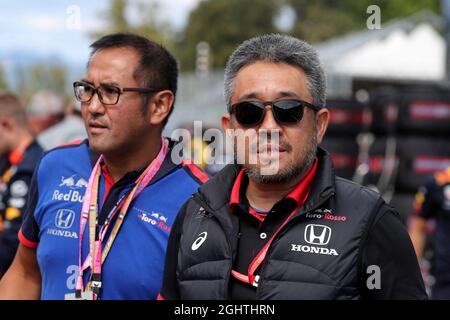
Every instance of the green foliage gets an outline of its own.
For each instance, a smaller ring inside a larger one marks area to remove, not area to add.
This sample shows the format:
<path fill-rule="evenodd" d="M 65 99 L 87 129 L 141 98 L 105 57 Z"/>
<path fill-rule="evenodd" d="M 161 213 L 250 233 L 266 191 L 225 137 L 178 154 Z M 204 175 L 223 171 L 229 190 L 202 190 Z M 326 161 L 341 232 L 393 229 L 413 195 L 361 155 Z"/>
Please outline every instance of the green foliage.
<path fill-rule="evenodd" d="M 313 1 L 303 0 L 285 0 L 294 10 L 297 16 L 297 21 L 291 33 L 296 36 L 312 43 L 323 41 L 332 37 L 344 34 L 352 31 L 361 30 L 366 28 L 366 22 L 369 15 L 366 11 L 370 5 L 375 5 L 379 6 L 381 14 L 381 22 L 383 23 L 396 18 L 406 17 L 423 10 L 427 9 L 435 12 L 439 12 L 439 0 L 360 0 L 356 1 L 352 0 L 342 0 L 338 1 L 330 0 L 317 0 Z"/>
<path fill-rule="evenodd" d="M 172 30 L 168 22 L 161 19 L 160 9 L 156 0 L 146 1 L 111 0 L 109 9 L 101 15 L 106 24 L 105 28 L 93 34 L 95 39 L 107 33 L 128 31 L 137 32 L 165 45 L 168 49 L 173 51 L 181 63 L 182 70 L 195 70 L 196 52 L 196 47 L 199 42 L 206 41 L 210 46 L 210 61 L 209 65 L 213 68 L 223 68 L 229 55 L 243 41 L 254 36 L 278 31 L 274 24 L 274 20 L 278 16 L 281 6 L 288 5 L 293 9 L 296 15 L 296 19 L 292 29 L 288 33 L 312 43 L 318 42 L 353 31 L 365 29 L 368 17 L 367 8 L 371 5 L 378 5 L 381 10 L 381 22 L 384 23 L 395 18 L 405 17 L 426 9 L 436 12 L 440 11 L 439 0 L 280 0 L 201 0 L 196 8 L 191 12 L 185 29 L 177 34 Z M 136 18 L 131 21 L 127 16 L 128 9 L 134 9 Z"/>
<path fill-rule="evenodd" d="M 388 0 L 383 0 L 371 1 L 373 2 L 366 0 L 367 3 L 376 4 L 380 6 L 381 10 L 382 23 L 396 18 L 409 16 L 422 10 L 430 10 L 436 13 L 440 13 L 440 0 L 394 0 L 396 1 Z"/>
<path fill-rule="evenodd" d="M 92 33 L 91 37 L 95 40 L 107 34 L 119 32 L 132 32 L 140 34 L 149 38 L 158 43 L 162 44 L 170 49 L 173 47 L 173 41 L 174 35 L 168 22 L 161 19 L 160 8 L 157 1 L 149 1 L 142 0 L 131 3 L 127 0 L 111 0 L 110 5 L 106 11 L 100 13 L 99 16 L 105 23 L 105 27 Z M 135 12 L 132 20 L 127 13 L 131 11 Z"/>
<path fill-rule="evenodd" d="M 237 44 L 253 36 L 269 33 L 277 31 L 273 24 L 273 21 L 279 9 L 279 2 L 271 0 L 205 0 L 200 2 L 197 8 L 192 11 L 189 17 L 187 26 L 180 38 L 176 52 L 181 62 L 182 69 L 195 69 L 196 46 L 198 42 L 204 41 L 208 42 L 210 46 L 211 61 L 210 64 L 213 68 L 223 68 L 227 58 L 231 53 Z"/>
<path fill-rule="evenodd" d="M 185 30 L 179 39 L 176 52 L 182 63 L 182 69 L 195 69 L 196 44 L 201 41 L 207 41 L 211 48 L 211 67 L 216 68 L 223 68 L 227 58 L 238 44 L 253 36 L 277 31 L 273 22 L 282 5 L 288 5 L 293 9 L 296 15 L 296 20 L 292 29 L 288 33 L 312 43 L 318 42 L 353 31 L 365 29 L 367 19 L 370 15 L 366 12 L 369 5 L 378 5 L 381 10 L 381 23 L 385 22 L 395 18 L 408 16 L 426 8 L 439 13 L 439 0 L 338 0 L 215 0 L 203 0 L 191 13 Z"/>
<path fill-rule="evenodd" d="M 65 86 L 67 77 L 65 66 L 55 64 L 51 65 L 35 64 L 28 67 L 21 67 L 16 70 L 16 72 L 18 79 L 18 91 L 26 102 L 35 93 L 40 90 L 47 89 L 55 91 L 63 94 L 66 90 Z"/>
<path fill-rule="evenodd" d="M 0 64 L 0 90 L 8 89 L 8 85 L 6 79 L 3 67 Z"/>
<path fill-rule="evenodd" d="M 126 16 L 126 9 L 128 4 L 128 0 L 111 0 L 110 5 L 106 11 L 99 13 L 99 17 L 105 22 L 105 29 L 94 32 L 93 36 L 96 38 L 108 33 L 122 32 L 128 30 L 129 26 Z"/>

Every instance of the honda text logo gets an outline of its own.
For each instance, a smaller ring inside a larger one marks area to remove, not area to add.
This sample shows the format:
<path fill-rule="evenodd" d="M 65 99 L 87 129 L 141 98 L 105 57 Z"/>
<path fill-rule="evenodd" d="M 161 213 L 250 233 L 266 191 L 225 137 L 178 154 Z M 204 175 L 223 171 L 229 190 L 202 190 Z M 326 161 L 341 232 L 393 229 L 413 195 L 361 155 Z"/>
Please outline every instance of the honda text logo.
<path fill-rule="evenodd" d="M 59 209 L 57 213 L 55 219 L 55 224 L 58 228 L 65 229 L 70 229 L 73 224 L 75 217 L 75 212 L 71 210 L 65 209 Z"/>
<path fill-rule="evenodd" d="M 323 246 L 327 245 L 330 241 L 331 235 L 331 228 L 327 226 L 323 225 L 313 224 L 308 224 L 305 229 L 304 240 L 310 245 L 296 244 L 291 244 L 291 251 L 307 253 L 312 254 L 316 254 L 334 256 L 338 256 L 339 254 L 336 249 L 332 248 L 324 247 Z M 318 245 L 322 247 L 314 246 L 312 245 Z"/>
<path fill-rule="evenodd" d="M 314 224 L 310 224 L 306 226 L 304 237 L 305 241 L 310 244 L 317 245 L 326 245 L 329 243 L 331 235 L 331 228 L 327 226 Z"/>

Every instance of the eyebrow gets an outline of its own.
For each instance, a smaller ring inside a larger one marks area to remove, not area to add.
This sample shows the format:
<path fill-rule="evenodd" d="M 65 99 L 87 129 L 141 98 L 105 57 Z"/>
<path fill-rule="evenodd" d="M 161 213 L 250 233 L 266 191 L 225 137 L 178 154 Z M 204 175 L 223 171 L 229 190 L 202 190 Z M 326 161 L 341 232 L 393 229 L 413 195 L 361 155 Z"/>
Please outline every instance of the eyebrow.
<path fill-rule="evenodd" d="M 280 98 L 291 97 L 301 98 L 297 95 L 297 94 L 291 91 L 279 91 L 278 94 Z M 257 97 L 259 97 L 258 93 L 254 92 L 250 92 L 250 93 L 244 95 L 239 98 L 239 101 L 243 100 L 254 99 L 260 99 Z"/>
<path fill-rule="evenodd" d="M 81 82 L 83 82 L 93 85 L 95 84 L 93 82 L 83 78 L 82 80 L 81 78 Z"/>
<path fill-rule="evenodd" d="M 111 82 L 101 82 L 100 85 L 114 86 L 119 87 L 120 87 L 119 84 L 113 81 Z"/>
<path fill-rule="evenodd" d="M 104 82 L 100 83 L 100 85 L 113 86 L 121 87 L 119 85 L 119 84 L 113 81 L 114 82 Z M 83 78 L 83 79 L 80 81 L 85 82 L 94 86 L 94 83 L 91 81 Z"/>

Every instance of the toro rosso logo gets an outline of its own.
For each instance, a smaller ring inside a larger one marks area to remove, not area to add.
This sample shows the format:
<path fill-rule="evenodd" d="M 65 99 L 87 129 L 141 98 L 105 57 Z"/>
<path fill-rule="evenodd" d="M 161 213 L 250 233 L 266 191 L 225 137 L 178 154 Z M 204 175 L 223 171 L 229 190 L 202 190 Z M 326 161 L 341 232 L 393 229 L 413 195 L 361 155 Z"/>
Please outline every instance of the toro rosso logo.
<path fill-rule="evenodd" d="M 165 231 L 170 232 L 171 228 L 167 223 L 169 218 L 165 216 L 160 213 L 152 211 L 151 213 L 148 212 L 144 210 L 134 207 L 133 209 L 139 212 L 138 216 L 137 217 L 143 222 L 147 224 L 149 224 L 158 228 Z"/>
<path fill-rule="evenodd" d="M 344 222 L 348 220 L 348 216 L 339 216 L 332 213 L 331 209 L 317 209 L 312 213 L 308 213 L 306 214 L 306 218 L 317 219 L 321 219 L 335 221 L 340 221 Z"/>

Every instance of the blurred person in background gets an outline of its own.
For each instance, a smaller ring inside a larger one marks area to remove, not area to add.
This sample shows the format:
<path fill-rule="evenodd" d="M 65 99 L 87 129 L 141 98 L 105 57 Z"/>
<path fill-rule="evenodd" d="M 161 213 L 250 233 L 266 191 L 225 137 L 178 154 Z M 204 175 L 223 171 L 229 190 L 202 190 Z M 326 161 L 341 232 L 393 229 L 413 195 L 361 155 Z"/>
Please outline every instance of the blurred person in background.
<path fill-rule="evenodd" d="M 19 99 L 13 94 L 4 92 L 0 94 L 0 278 L 13 260 L 19 241 L 17 235 L 22 222 L 22 216 L 27 203 L 29 187 L 34 170 L 42 154 L 42 149 L 34 139 L 30 129 L 27 125 L 25 111 Z"/>
<path fill-rule="evenodd" d="M 82 140 L 86 138 L 86 130 L 81 115 L 81 102 L 75 101 L 67 106 L 65 110 L 65 115 L 63 120 L 43 131 L 38 137 L 38 141 L 42 147 L 46 150 L 52 149 L 65 143 L 78 140 Z"/>
<path fill-rule="evenodd" d="M 204 170 L 209 173 L 208 169 L 209 165 L 208 164 L 211 159 L 211 155 L 208 151 L 208 143 L 203 139 L 205 132 L 208 128 L 202 126 L 201 136 L 197 136 L 194 128 L 193 123 L 186 122 L 186 123 L 181 124 L 180 128 L 188 130 L 191 138 L 188 144 L 186 145 L 190 146 L 190 150 L 188 147 L 185 151 L 189 154 L 183 154 L 183 158 L 188 161 L 194 163 L 200 168 Z"/>
<path fill-rule="evenodd" d="M 65 113 L 65 101 L 64 97 L 50 90 L 43 90 L 34 94 L 31 98 L 27 108 L 26 108 L 29 126 L 34 134 L 38 137 L 46 130 L 63 120 Z"/>
<path fill-rule="evenodd" d="M 450 166 L 445 171 L 438 172 L 427 181 L 423 186 L 419 188 L 414 201 L 414 214 L 411 218 L 409 226 L 409 231 L 419 262 L 422 261 L 424 249 L 426 241 L 428 226 L 428 219 L 436 219 L 434 248 L 435 254 L 435 277 L 436 281 L 432 289 L 431 299 L 450 299 Z"/>

